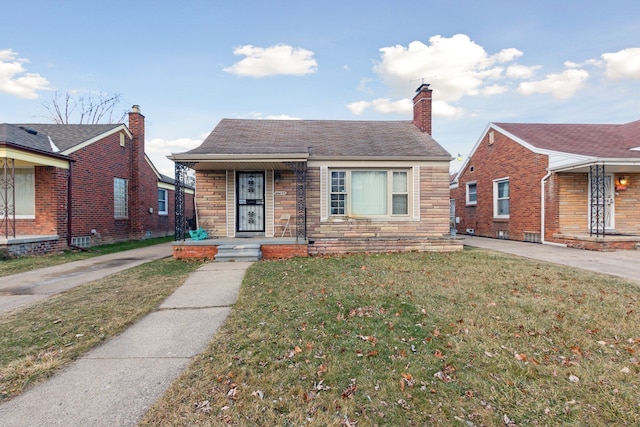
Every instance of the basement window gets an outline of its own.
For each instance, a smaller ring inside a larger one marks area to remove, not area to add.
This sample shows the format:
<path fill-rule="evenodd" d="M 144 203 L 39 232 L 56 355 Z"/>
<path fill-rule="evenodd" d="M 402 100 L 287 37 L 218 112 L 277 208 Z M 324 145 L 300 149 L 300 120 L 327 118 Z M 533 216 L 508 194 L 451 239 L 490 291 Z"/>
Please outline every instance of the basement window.
<path fill-rule="evenodd" d="M 72 237 L 71 242 L 72 245 L 74 246 L 86 248 L 91 246 L 91 237 L 89 236 L 79 236 L 77 237 Z"/>

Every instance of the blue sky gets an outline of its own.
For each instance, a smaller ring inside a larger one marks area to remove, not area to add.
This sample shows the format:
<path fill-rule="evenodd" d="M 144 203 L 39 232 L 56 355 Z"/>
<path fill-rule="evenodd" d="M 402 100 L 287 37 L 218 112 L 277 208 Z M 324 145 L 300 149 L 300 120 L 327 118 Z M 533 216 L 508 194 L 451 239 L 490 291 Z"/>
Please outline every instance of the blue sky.
<path fill-rule="evenodd" d="M 19 123 L 48 122 L 44 105 L 57 93 L 120 94 L 119 111 L 138 104 L 146 118 L 146 150 L 158 168 L 167 175 L 173 175 L 173 164 L 165 158 L 168 154 L 196 147 L 222 118 L 266 118 L 368 120 L 411 120 L 411 97 L 423 80 L 434 89 L 433 137 L 453 155 L 469 153 L 489 122 L 624 123 L 640 119 L 640 2 L 633 0 L 518 1 L 440 0 L 242 1 L 119 1 L 20 0 L 3 4 L 0 31 L 0 122 Z"/>

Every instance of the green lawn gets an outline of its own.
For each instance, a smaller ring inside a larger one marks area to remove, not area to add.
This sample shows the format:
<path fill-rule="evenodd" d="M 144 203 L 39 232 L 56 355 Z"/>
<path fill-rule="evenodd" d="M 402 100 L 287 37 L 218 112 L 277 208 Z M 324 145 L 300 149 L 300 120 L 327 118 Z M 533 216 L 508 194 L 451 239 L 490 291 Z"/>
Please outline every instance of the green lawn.
<path fill-rule="evenodd" d="M 145 417 L 141 425 L 328 426 L 443 426 L 566 425 L 581 426 L 640 425 L 640 290 L 638 284 L 606 276 L 478 249 L 467 249 L 458 253 L 395 254 L 318 257 L 255 263 L 247 272 L 239 298 L 226 324 L 209 346 Z"/>

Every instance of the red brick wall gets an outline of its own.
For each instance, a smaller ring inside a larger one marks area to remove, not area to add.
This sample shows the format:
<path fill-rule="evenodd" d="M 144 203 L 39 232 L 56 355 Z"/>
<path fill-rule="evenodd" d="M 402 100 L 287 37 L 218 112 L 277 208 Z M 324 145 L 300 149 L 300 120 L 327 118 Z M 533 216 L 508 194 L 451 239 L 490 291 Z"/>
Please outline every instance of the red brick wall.
<path fill-rule="evenodd" d="M 489 132 L 485 135 L 469 162 L 459 176 L 459 188 L 451 193 L 451 197 L 456 198 L 456 216 L 461 219 L 457 227 L 458 232 L 464 233 L 467 228 L 475 229 L 476 235 L 488 237 L 498 237 L 499 230 L 506 234 L 510 240 L 525 240 L 524 232 L 540 233 L 540 211 L 541 207 L 540 196 L 541 192 L 540 181 L 545 174 L 548 161 L 547 156 L 534 153 L 495 130 L 494 143 L 489 145 Z M 509 178 L 510 194 L 510 214 L 508 219 L 493 218 L 493 181 L 500 178 Z M 475 181 L 477 190 L 477 202 L 476 206 L 466 205 L 466 183 Z"/>
<path fill-rule="evenodd" d="M 205 245 L 173 245 L 173 259 L 207 259 L 212 260 L 218 252 L 217 246 L 211 245 L 203 246 Z"/>
<path fill-rule="evenodd" d="M 261 245 L 262 259 L 283 259 L 297 257 L 304 257 L 308 256 L 308 248 L 306 244 L 297 244 L 275 245 L 270 245 L 265 244 Z"/>
<path fill-rule="evenodd" d="M 16 220 L 16 235 L 57 235 L 66 243 L 67 230 L 66 226 L 67 210 L 67 182 L 68 170 L 51 167 L 34 167 L 34 175 L 36 191 L 35 196 L 35 219 L 20 219 Z"/>
<path fill-rule="evenodd" d="M 129 219 L 114 219 L 114 177 L 129 179 L 129 202 L 132 198 L 131 168 L 132 142 L 127 136 L 124 148 L 120 144 L 120 134 L 115 133 L 78 150 L 70 155 L 76 161 L 72 166 L 72 236 L 90 236 L 92 228 L 96 230 L 91 244 L 95 245 L 130 240 L 130 230 L 131 218 L 133 211 L 131 202 L 129 206 Z"/>

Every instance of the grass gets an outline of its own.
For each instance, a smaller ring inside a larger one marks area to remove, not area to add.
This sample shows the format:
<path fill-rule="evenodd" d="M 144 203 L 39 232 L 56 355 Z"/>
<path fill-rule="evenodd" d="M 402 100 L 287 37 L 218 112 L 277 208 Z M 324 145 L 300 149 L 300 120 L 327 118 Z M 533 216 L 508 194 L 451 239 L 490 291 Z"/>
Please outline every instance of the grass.
<path fill-rule="evenodd" d="M 479 249 L 466 249 L 462 252 L 445 254 L 417 253 L 302 258 L 284 261 L 255 263 L 247 272 L 240 295 L 227 322 L 204 353 L 199 356 L 148 413 L 139 425 L 328 426 L 415 426 L 640 425 L 640 290 L 638 284 L 606 276 Z"/>
<path fill-rule="evenodd" d="M 147 263 L 108 277 L 67 291 L 25 308 L 0 315 L 0 401 L 14 397 L 28 387 L 44 380 L 72 361 L 104 340 L 121 332 L 143 316 L 158 307 L 160 303 L 182 284 L 189 274 L 202 264 L 166 259 Z"/>
<path fill-rule="evenodd" d="M 141 240 L 129 241 L 93 247 L 86 251 L 70 250 L 61 253 L 46 255 L 23 256 L 5 260 L 0 260 L 0 277 L 16 274 L 36 269 L 48 267 L 65 263 L 113 253 L 173 241 L 173 235 L 166 237 L 156 238 Z"/>

